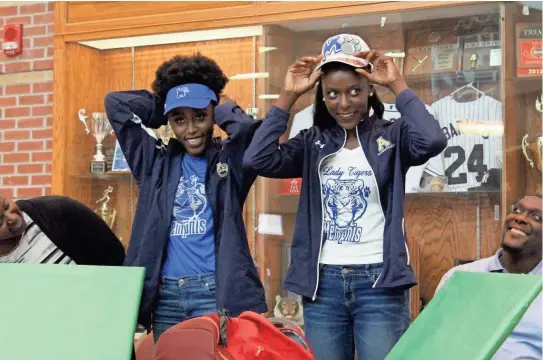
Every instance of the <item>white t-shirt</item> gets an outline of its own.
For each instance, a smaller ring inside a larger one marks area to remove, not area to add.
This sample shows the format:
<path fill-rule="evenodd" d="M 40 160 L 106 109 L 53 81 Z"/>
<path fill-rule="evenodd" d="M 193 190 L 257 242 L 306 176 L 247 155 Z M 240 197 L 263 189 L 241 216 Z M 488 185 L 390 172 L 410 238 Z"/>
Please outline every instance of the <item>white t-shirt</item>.
<path fill-rule="evenodd" d="M 447 96 L 431 105 L 443 131 L 449 141 L 447 147 L 440 156 L 444 166 L 444 173 L 448 179 L 448 184 L 445 191 L 460 192 L 466 191 L 470 188 L 480 186 L 486 171 L 492 168 L 501 168 L 502 160 L 502 136 L 491 135 L 486 137 L 478 135 L 470 135 L 461 133 L 456 120 L 502 122 L 502 103 L 489 96 L 483 96 L 474 101 L 466 102 L 458 102 L 451 96 Z"/>
<path fill-rule="evenodd" d="M 61 251 L 33 221 L 26 213 L 23 213 L 24 220 L 26 225 L 26 229 L 18 245 L 9 253 L 0 257 L 0 263 L 18 263 L 41 264 L 76 264 L 70 258 Z"/>
<path fill-rule="evenodd" d="M 432 158 L 423 165 L 410 167 L 406 175 L 405 182 L 405 193 L 411 193 L 418 192 L 420 189 L 420 183 L 424 172 L 431 176 L 442 176 L 444 173 L 442 159 L 439 155 Z M 401 117 L 401 115 L 394 104 L 390 104 L 384 103 L 385 110 L 383 116 L 384 120 L 392 121 Z M 425 105 L 426 108 L 431 115 L 435 117 L 433 110 L 429 106 Z"/>
<path fill-rule="evenodd" d="M 351 150 L 344 148 L 337 153 L 326 158 L 320 167 L 320 174 L 322 187 L 323 209 L 324 216 L 323 223 L 324 243 L 319 263 L 333 265 L 375 264 L 383 262 L 383 243 L 385 218 L 380 201 L 377 184 L 373 171 L 361 147 Z"/>

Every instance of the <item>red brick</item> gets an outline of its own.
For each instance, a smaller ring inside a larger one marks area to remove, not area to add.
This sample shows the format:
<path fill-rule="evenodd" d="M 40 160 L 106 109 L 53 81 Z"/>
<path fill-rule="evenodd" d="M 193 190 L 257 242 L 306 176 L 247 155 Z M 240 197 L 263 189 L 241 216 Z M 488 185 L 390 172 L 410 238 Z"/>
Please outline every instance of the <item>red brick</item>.
<path fill-rule="evenodd" d="M 49 127 L 53 127 L 53 120 L 52 116 L 47 116 L 46 119 L 46 126 Z"/>
<path fill-rule="evenodd" d="M 53 57 L 54 55 L 54 48 L 52 47 L 48 47 L 47 50 L 46 56 L 49 57 Z"/>
<path fill-rule="evenodd" d="M 48 92 L 52 92 L 53 88 L 53 86 L 52 82 L 48 82 L 44 83 L 34 83 L 32 86 L 32 91 L 35 93 Z"/>
<path fill-rule="evenodd" d="M 39 117 L 41 118 L 36 118 L 18 119 L 17 122 L 17 128 L 39 128 L 43 127 L 43 118 Z"/>
<path fill-rule="evenodd" d="M 3 95 L 4 91 L 4 87 L 2 86 L 0 86 L 0 95 Z"/>
<path fill-rule="evenodd" d="M 54 12 L 55 7 L 55 3 L 52 1 L 50 2 L 48 2 L 48 4 L 47 11 L 50 12 Z"/>
<path fill-rule="evenodd" d="M 0 16 L 9 16 L 18 15 L 18 7 L 16 6 L 12 6 L 8 7 L 4 7 L 0 8 Z"/>
<path fill-rule="evenodd" d="M 0 188 L 0 193 L 3 195 L 7 197 L 13 198 L 15 197 L 14 192 L 15 189 L 13 188 Z"/>
<path fill-rule="evenodd" d="M 54 32 L 54 24 L 50 24 L 48 25 L 47 26 L 47 33 L 49 34 L 53 34 Z"/>
<path fill-rule="evenodd" d="M 0 119 L 0 129 L 14 129 L 16 128 L 16 124 L 15 120 L 11 119 Z"/>
<path fill-rule="evenodd" d="M 0 152 L 10 152 L 15 150 L 15 142 L 9 142 L 3 141 L 1 142 L 0 143 Z"/>
<path fill-rule="evenodd" d="M 26 130 L 8 130 L 4 132 L 4 140 L 26 140 L 30 138 L 30 131 Z"/>
<path fill-rule="evenodd" d="M 24 96 L 20 96 L 19 99 L 19 105 L 40 105 L 44 104 L 44 95 L 34 95 L 28 96 L 30 95 L 26 95 Z"/>
<path fill-rule="evenodd" d="M 44 188 L 40 187 L 33 187 L 31 188 L 17 188 L 16 191 L 16 197 L 23 198 L 35 197 L 42 196 L 43 191 L 42 189 Z"/>
<path fill-rule="evenodd" d="M 0 97 L 0 106 L 4 107 L 5 106 L 12 106 L 16 105 L 16 97 Z"/>
<path fill-rule="evenodd" d="M 3 154 L 3 163 L 17 163 L 28 162 L 30 159 L 30 154 L 28 153 L 23 153 L 20 152 L 16 153 L 9 153 Z"/>
<path fill-rule="evenodd" d="M 30 59 L 43 58 L 45 53 L 45 49 L 41 48 L 38 48 L 34 49 L 26 49 L 22 51 L 21 58 L 24 59 Z"/>
<path fill-rule="evenodd" d="M 53 60 L 51 59 L 49 60 L 35 60 L 33 63 L 33 70 L 48 70 L 53 69 Z"/>
<path fill-rule="evenodd" d="M 15 172 L 15 165 L 0 165 L 0 174 L 14 174 Z"/>
<path fill-rule="evenodd" d="M 38 25 L 34 26 L 30 26 L 24 27 L 23 32 L 23 36 L 26 37 L 31 37 L 41 35 L 46 35 L 47 33 L 47 26 L 45 25 Z"/>
<path fill-rule="evenodd" d="M 28 185 L 29 183 L 29 177 L 27 176 L 11 176 L 7 177 L 3 177 L 3 185 L 9 185 L 13 186 L 22 185 Z"/>
<path fill-rule="evenodd" d="M 42 173 L 43 165 L 44 164 L 19 164 L 21 165 L 17 165 L 17 173 L 20 174 L 38 173 Z"/>
<path fill-rule="evenodd" d="M 49 175 L 33 175 L 31 179 L 31 184 L 34 185 L 50 185 L 51 183 L 51 176 Z"/>
<path fill-rule="evenodd" d="M 52 113 L 52 106 L 48 105 L 50 106 L 41 106 L 33 107 L 32 110 L 32 116 L 47 115 L 51 115 Z"/>
<path fill-rule="evenodd" d="M 53 94 L 47 94 L 46 97 L 46 104 L 52 104 L 53 100 Z"/>
<path fill-rule="evenodd" d="M 53 46 L 53 37 L 52 35 L 48 35 L 48 36 L 39 37 L 35 37 L 31 40 L 33 40 L 33 47 L 44 47 Z"/>
<path fill-rule="evenodd" d="M 32 24 L 32 17 L 30 16 L 19 16 L 17 17 L 11 17 L 5 21 L 7 22 L 5 23 L 14 24 L 19 24 L 28 25 Z M 23 37 L 24 35 L 24 26 L 23 28 Z"/>
<path fill-rule="evenodd" d="M 52 140 L 46 140 L 46 149 L 48 150 L 52 150 Z"/>
<path fill-rule="evenodd" d="M 54 13 L 48 13 L 44 14 L 34 15 L 34 23 L 36 24 L 40 24 L 53 23 L 54 19 Z"/>
<path fill-rule="evenodd" d="M 13 62 L 11 63 L 6 63 L 4 67 L 4 71 L 5 73 L 26 72 L 30 71 L 30 68 L 31 62 Z"/>
<path fill-rule="evenodd" d="M 17 117 L 30 116 L 30 107 L 12 107 L 8 108 L 5 108 L 4 115 L 7 118 L 13 117 Z"/>
<path fill-rule="evenodd" d="M 30 84 L 18 84 L 16 85 L 10 85 L 6 86 L 5 93 L 6 95 L 17 94 L 25 94 L 30 92 Z"/>
<path fill-rule="evenodd" d="M 28 151 L 43 150 L 43 141 L 39 140 L 37 141 L 21 141 L 17 142 L 17 150 L 20 151 Z"/>
<path fill-rule="evenodd" d="M 45 166 L 45 172 L 47 173 L 51 173 L 52 171 L 52 164 L 48 163 L 46 163 Z"/>
<path fill-rule="evenodd" d="M 48 151 L 46 152 L 36 152 L 32 153 L 32 161 L 41 162 L 52 161 L 52 152 Z"/>
<path fill-rule="evenodd" d="M 20 14 L 27 14 L 42 13 L 47 12 L 47 4 L 45 3 L 38 3 L 40 4 L 36 4 L 24 5 L 20 7 Z"/>
<path fill-rule="evenodd" d="M 36 130 L 32 130 L 32 139 L 48 139 L 52 138 L 52 130 L 51 128 L 49 129 L 44 129 Z"/>
<path fill-rule="evenodd" d="M 23 51 L 24 53 L 24 49 L 28 49 L 32 47 L 31 44 L 32 41 L 31 38 L 23 38 Z"/>

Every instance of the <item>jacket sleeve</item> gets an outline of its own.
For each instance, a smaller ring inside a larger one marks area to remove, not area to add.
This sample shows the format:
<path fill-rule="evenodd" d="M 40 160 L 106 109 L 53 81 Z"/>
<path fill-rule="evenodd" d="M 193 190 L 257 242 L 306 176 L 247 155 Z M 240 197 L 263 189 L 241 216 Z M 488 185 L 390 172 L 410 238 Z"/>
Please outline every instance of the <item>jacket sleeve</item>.
<path fill-rule="evenodd" d="M 280 137 L 286 132 L 289 117 L 289 113 L 273 105 L 260 126 L 256 131 L 251 143 L 247 149 L 243 161 L 244 167 L 254 170 L 258 175 L 273 178 L 292 178 L 301 177 L 303 172 L 304 144 L 303 136 L 305 131 L 300 132 L 297 136 L 285 142 L 279 144 Z"/>
<path fill-rule="evenodd" d="M 228 103 L 219 105 L 215 109 L 215 122 L 221 129 L 227 133 L 228 138 L 223 141 L 223 149 L 227 152 L 229 160 L 235 168 L 240 169 L 232 173 L 240 187 L 241 193 L 246 195 L 250 189 L 256 178 L 255 172 L 250 169 L 244 169 L 242 164 L 243 156 L 253 137 L 256 130 L 262 122 L 248 115 L 235 103 Z"/>
<path fill-rule="evenodd" d="M 138 90 L 134 91 L 125 91 L 108 93 L 105 98 L 105 107 L 107 114 L 128 164 L 138 184 L 145 174 L 149 174 L 156 156 L 161 149 L 162 145 L 154 132 L 151 128 L 158 128 L 167 122 L 166 117 L 162 114 L 163 108 L 159 99 L 149 92 L 145 90 Z"/>
<path fill-rule="evenodd" d="M 431 158 L 441 153 L 447 145 L 447 140 L 435 118 L 429 113 L 424 104 L 415 94 L 410 88 L 400 93 L 396 100 L 396 106 L 401 115 L 402 120 L 400 132 L 401 140 L 401 152 L 407 165 L 412 166 L 416 166 L 424 164 Z"/>

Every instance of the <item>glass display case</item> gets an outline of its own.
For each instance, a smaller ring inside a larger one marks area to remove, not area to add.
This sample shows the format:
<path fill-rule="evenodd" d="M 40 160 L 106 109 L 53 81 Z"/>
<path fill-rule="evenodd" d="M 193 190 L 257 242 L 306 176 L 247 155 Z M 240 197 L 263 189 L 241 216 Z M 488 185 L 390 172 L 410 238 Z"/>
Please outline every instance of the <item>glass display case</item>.
<path fill-rule="evenodd" d="M 411 290 L 411 308 L 413 317 L 430 300 L 442 275 L 454 265 L 492 255 L 499 248 L 503 217 L 512 202 L 526 193 L 536 193 L 541 187 L 541 129 L 542 93 L 541 78 L 542 56 L 540 3 L 511 2 L 507 3 L 484 3 L 388 11 L 325 17 L 320 15 L 314 19 L 311 12 L 295 21 L 275 22 L 268 16 L 266 24 L 105 39 L 61 42 L 54 56 L 65 59 L 54 74 L 64 77 L 62 88 L 55 88 L 55 99 L 62 95 L 62 120 L 55 120 L 55 166 L 57 175 L 52 192 L 73 197 L 94 208 L 108 220 L 124 244 L 128 245 L 137 196 L 137 186 L 116 150 L 115 137 L 106 129 L 100 129 L 99 119 L 104 110 L 103 100 L 106 92 L 131 89 L 150 89 L 156 68 L 171 57 L 199 52 L 216 60 L 230 79 L 224 92 L 255 118 L 263 118 L 278 96 L 288 66 L 298 57 L 319 55 L 324 39 L 342 33 L 360 35 L 371 47 L 392 56 L 410 86 L 434 114 L 449 142 L 445 151 L 422 166 L 411 169 L 406 176 L 406 230 L 411 263 L 420 283 Z M 273 179 L 257 178 L 243 211 L 251 250 L 267 294 L 268 307 L 273 311 L 278 297 L 295 296 L 284 291 L 281 287 L 290 262 L 289 254 L 302 179 Z M 293 107 L 284 142 L 312 124 L 313 92 L 300 98 Z M 376 88 L 384 104 L 386 120 L 393 121 L 398 115 L 393 94 L 385 88 Z M 159 136 L 168 139 L 168 129 L 161 129 Z M 95 156 L 99 147 L 104 156 Z"/>

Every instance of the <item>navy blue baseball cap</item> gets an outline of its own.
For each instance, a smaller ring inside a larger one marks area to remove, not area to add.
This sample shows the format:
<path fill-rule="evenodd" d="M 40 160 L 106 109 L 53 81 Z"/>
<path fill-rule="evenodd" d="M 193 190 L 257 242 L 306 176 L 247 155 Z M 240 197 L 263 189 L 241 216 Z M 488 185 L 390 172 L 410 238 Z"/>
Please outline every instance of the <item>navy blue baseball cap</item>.
<path fill-rule="evenodd" d="M 217 102 L 217 96 L 210 88 L 204 85 L 195 83 L 190 83 L 177 86 L 169 90 L 166 97 L 164 111 L 164 115 L 176 108 L 183 107 L 188 107 L 198 109 L 202 109 L 207 107 L 211 101 Z"/>

